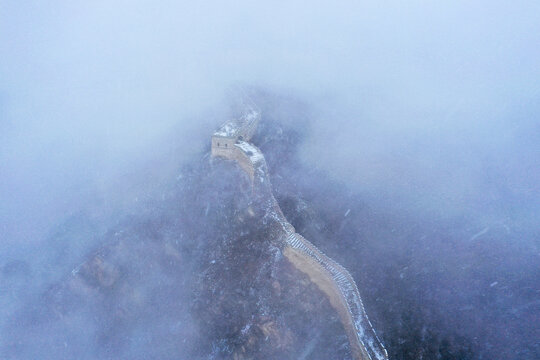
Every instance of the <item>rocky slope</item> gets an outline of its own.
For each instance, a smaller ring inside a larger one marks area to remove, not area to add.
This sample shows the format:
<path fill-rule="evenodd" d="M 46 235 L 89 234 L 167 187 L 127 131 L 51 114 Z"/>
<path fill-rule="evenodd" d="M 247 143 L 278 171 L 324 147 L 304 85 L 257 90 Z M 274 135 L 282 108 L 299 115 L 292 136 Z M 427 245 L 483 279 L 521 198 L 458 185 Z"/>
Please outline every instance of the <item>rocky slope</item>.
<path fill-rule="evenodd" d="M 231 161 L 213 161 L 204 153 L 186 165 L 128 215 L 119 213 L 105 223 L 83 212 L 69 220 L 51 235 L 46 247 L 7 255 L 0 259 L 1 314 L 0 331 L 0 359 L 350 359 L 348 341 L 338 316 L 321 292 L 287 262 L 273 246 L 267 225 L 250 210 L 249 178 Z M 309 131 L 309 110 L 297 101 L 261 93 L 257 101 L 266 116 L 254 140 L 265 154 L 275 195 L 285 215 L 297 231 L 349 270 L 358 284 L 368 314 L 391 359 L 538 359 L 538 319 L 537 251 L 514 239 L 539 237 L 537 231 L 510 225 L 510 233 L 502 226 L 492 228 L 470 242 L 470 237 L 484 229 L 469 218 L 421 218 L 394 204 L 370 201 L 318 170 L 306 167 L 299 159 L 297 151 L 303 135 Z"/>

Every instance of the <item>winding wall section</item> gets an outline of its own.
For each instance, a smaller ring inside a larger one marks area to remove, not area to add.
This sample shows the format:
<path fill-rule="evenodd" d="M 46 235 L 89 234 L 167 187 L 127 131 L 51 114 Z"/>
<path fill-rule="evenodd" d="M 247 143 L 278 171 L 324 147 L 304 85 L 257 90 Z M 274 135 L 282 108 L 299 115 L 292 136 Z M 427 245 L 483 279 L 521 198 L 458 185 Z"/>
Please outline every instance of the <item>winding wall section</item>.
<path fill-rule="evenodd" d="M 389 358 L 384 347 L 377 337 L 367 316 L 357 287 L 354 280 L 348 271 L 323 253 L 301 235 L 295 232 L 294 228 L 286 219 L 273 195 L 264 156 L 258 148 L 249 142 L 231 137 L 226 150 L 213 148 L 217 143 L 216 138 L 221 138 L 222 134 L 214 134 L 212 144 L 212 155 L 226 158 L 237 162 L 250 178 L 253 186 L 253 192 L 264 209 L 264 216 L 272 219 L 277 225 L 277 237 L 284 256 L 299 270 L 308 276 L 328 298 L 331 304 L 338 313 L 348 336 L 352 354 L 355 360 L 384 360 Z M 240 128 L 236 133 L 242 133 Z"/>

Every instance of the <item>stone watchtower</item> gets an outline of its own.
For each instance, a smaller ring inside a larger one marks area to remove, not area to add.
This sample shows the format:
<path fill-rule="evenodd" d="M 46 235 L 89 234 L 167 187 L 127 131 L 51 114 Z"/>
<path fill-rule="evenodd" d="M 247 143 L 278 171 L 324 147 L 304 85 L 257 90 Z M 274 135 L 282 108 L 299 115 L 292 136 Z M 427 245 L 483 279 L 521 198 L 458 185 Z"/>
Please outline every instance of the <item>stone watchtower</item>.
<path fill-rule="evenodd" d="M 211 153 L 213 157 L 216 156 L 224 157 L 228 159 L 235 159 L 235 144 L 239 141 L 244 141 L 248 142 L 254 134 L 256 130 L 261 117 L 260 112 L 254 104 L 246 100 L 242 102 L 238 116 L 222 125 L 212 136 Z"/>

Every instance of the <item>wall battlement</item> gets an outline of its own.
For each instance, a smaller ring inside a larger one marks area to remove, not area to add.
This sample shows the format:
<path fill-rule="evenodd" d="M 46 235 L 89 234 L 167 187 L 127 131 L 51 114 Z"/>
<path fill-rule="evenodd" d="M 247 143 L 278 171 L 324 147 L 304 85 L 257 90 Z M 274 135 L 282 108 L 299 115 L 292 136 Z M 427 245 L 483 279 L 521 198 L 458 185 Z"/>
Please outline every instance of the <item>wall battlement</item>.
<path fill-rule="evenodd" d="M 254 194 L 260 199 L 265 208 L 265 215 L 273 219 L 276 224 L 276 230 L 282 251 L 287 260 L 300 271 L 306 274 L 328 298 L 332 306 L 338 313 L 348 337 L 352 354 L 355 360 L 387 360 L 388 356 L 384 347 L 377 337 L 365 311 L 356 283 L 348 271 L 323 253 L 307 240 L 295 231 L 294 227 L 287 221 L 273 195 L 271 184 L 269 180 L 266 162 L 263 154 L 257 147 L 248 142 L 253 135 L 260 119 L 260 112 L 254 113 L 252 107 L 247 109 L 246 113 L 250 115 L 239 122 L 229 122 L 223 125 L 212 137 L 212 156 L 235 160 L 250 178 Z"/>

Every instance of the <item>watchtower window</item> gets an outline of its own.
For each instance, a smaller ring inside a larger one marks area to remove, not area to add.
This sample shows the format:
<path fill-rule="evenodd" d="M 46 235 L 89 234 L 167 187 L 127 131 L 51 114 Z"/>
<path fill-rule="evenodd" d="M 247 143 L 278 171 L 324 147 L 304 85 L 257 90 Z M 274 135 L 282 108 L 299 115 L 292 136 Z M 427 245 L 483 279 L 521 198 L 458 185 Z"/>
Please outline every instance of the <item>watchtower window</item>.
<path fill-rule="evenodd" d="M 220 145 L 220 143 L 218 141 L 217 144 L 218 148 Z"/>
<path fill-rule="evenodd" d="M 228 147 L 228 145 L 229 144 L 225 143 L 225 147 Z"/>

